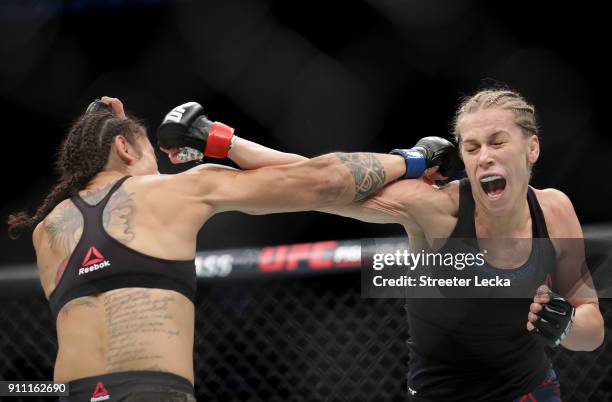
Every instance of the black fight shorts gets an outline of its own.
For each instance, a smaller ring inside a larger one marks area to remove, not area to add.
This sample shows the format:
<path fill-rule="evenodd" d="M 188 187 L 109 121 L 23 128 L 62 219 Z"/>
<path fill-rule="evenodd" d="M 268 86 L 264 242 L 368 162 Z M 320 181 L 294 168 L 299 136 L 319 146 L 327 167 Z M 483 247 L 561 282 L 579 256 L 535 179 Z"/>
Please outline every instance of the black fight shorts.
<path fill-rule="evenodd" d="M 169 373 L 149 371 L 128 371 L 84 378 L 69 382 L 69 397 L 60 397 L 59 402 L 143 402 L 162 402 L 196 402 L 193 385 L 185 378 Z"/>

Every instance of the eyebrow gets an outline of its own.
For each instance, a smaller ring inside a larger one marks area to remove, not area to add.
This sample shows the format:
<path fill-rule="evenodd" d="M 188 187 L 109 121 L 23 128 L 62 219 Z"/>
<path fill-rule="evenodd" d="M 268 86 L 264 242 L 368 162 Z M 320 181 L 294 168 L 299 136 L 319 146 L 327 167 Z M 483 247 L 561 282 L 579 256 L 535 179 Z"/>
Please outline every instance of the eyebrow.
<path fill-rule="evenodd" d="M 494 139 L 500 135 L 505 134 L 507 134 L 507 132 L 503 130 L 499 130 L 493 133 L 488 136 L 489 139 Z M 466 140 L 462 140 L 463 143 L 473 144 L 477 144 L 479 142 L 477 141 L 472 139 L 468 139 Z"/>
<path fill-rule="evenodd" d="M 507 134 L 507 132 L 502 130 L 498 130 L 500 131 L 497 131 L 490 135 L 490 138 L 494 138 L 498 136 L 503 134 Z"/>

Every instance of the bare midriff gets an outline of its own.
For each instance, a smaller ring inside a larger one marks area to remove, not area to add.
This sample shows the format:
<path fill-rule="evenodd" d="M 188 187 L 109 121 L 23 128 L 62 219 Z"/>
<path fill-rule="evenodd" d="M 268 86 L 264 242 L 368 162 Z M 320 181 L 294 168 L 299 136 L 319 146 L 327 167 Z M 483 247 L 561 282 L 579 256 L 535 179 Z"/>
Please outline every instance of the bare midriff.
<path fill-rule="evenodd" d="M 182 294 L 170 290 L 142 288 L 121 288 L 96 295 L 74 299 L 63 307 L 58 316 L 56 322 L 59 347 L 53 379 L 58 382 L 66 382 L 82 378 L 105 374 L 129 371 L 154 371 L 171 373 L 186 378 L 193 384 L 194 304 Z"/>

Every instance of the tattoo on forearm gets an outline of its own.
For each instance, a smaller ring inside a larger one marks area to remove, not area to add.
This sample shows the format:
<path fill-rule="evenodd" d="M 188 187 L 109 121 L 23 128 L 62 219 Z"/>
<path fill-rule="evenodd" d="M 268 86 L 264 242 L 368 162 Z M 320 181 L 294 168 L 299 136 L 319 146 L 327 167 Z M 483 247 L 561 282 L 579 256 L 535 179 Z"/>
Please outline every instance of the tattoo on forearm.
<path fill-rule="evenodd" d="M 354 201 L 359 201 L 374 193 L 384 186 L 386 177 L 386 173 L 384 168 L 378 159 L 372 153 L 336 153 L 337 157 L 347 166 L 355 183 L 355 194 Z"/>

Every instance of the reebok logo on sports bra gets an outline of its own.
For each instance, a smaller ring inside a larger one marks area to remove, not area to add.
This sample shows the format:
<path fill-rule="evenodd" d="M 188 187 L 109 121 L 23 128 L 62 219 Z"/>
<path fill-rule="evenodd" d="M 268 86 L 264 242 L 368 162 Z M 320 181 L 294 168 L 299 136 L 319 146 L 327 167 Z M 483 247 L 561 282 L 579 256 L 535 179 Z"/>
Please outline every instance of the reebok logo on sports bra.
<path fill-rule="evenodd" d="M 197 286 L 194 260 L 169 260 L 152 257 L 132 249 L 109 235 L 104 228 L 104 211 L 110 198 L 130 176 L 125 176 L 114 184 L 104 198 L 95 205 L 89 205 L 77 194 L 69 198 L 83 217 L 83 232 L 68 261 L 65 271 L 57 285 L 49 297 L 50 308 L 55 318 L 66 303 L 79 297 L 94 295 L 115 289 L 138 287 L 173 290 L 183 295 L 193 303 Z"/>
<path fill-rule="evenodd" d="M 103 255 L 93 246 L 91 246 L 88 251 L 83 261 L 82 266 L 79 270 L 77 275 L 82 275 L 91 272 L 107 267 L 111 265 L 110 261 L 105 259 Z"/>

